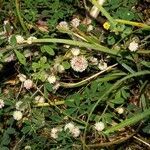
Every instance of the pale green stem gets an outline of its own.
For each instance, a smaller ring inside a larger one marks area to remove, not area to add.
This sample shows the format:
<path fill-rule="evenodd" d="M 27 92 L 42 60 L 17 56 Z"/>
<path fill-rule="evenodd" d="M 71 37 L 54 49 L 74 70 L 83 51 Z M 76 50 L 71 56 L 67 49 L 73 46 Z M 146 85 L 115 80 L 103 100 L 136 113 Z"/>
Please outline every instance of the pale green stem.
<path fill-rule="evenodd" d="M 119 56 L 118 52 L 120 51 L 118 50 L 112 50 L 106 47 L 99 44 L 93 44 L 85 42 L 76 41 L 64 39 L 51 38 L 53 39 L 36 39 L 31 42 L 34 43 L 61 43 L 71 45 L 82 47 L 90 48 L 98 51 L 113 55 Z"/>
<path fill-rule="evenodd" d="M 101 74 L 111 69 L 117 65 L 118 64 L 114 64 L 114 65 L 108 67 L 104 70 L 97 73 L 87 78 L 86 79 L 76 83 L 70 83 L 60 82 L 60 86 L 63 87 L 68 88 L 72 88 L 81 86 L 87 83 L 93 79 L 94 79 L 100 75 Z"/>
<path fill-rule="evenodd" d="M 24 23 L 20 13 L 19 6 L 19 0 L 15 0 L 16 12 L 21 25 L 23 29 L 27 34 L 28 32 L 28 31 Z"/>

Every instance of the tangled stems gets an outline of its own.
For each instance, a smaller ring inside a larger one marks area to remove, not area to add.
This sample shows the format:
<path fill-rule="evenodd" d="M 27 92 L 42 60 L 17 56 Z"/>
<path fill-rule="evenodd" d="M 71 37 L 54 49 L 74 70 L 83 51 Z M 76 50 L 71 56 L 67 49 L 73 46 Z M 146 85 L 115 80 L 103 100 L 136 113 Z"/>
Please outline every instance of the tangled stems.
<path fill-rule="evenodd" d="M 109 94 L 115 89 L 122 83 L 128 79 L 133 78 L 131 77 L 136 77 L 148 74 L 150 74 L 150 71 L 139 71 L 141 72 L 137 72 L 133 74 L 128 75 L 125 77 L 116 82 L 112 87 L 103 94 L 95 104 L 91 110 L 89 114 L 87 119 L 85 128 L 83 138 L 83 143 L 85 146 L 86 137 L 86 133 L 89 121 L 91 116 L 95 109 L 103 98 L 107 95 Z M 126 122 L 122 125 L 125 126 L 130 125 L 130 123 L 134 123 L 140 120 L 136 119 L 133 119 L 133 121 Z M 116 130 L 116 128 L 113 129 L 109 130 L 105 133 L 113 132 L 113 130 Z M 150 113 L 146 113 L 146 115 L 141 115 L 145 117 Z M 143 119 L 143 117 L 140 117 L 140 119 Z M 120 129 L 118 128 L 121 126 L 117 127 L 117 129 Z"/>

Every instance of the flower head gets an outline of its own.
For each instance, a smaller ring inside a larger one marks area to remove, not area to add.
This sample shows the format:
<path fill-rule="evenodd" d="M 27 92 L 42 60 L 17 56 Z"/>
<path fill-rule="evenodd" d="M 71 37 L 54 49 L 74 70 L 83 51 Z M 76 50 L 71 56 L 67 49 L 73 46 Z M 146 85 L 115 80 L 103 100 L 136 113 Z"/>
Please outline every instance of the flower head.
<path fill-rule="evenodd" d="M 78 48 L 72 48 L 71 51 L 71 53 L 75 56 L 79 55 L 80 53 L 80 49 Z"/>
<path fill-rule="evenodd" d="M 98 59 L 94 57 L 90 57 L 90 59 L 89 60 L 91 65 L 98 65 Z"/>
<path fill-rule="evenodd" d="M 68 128 L 71 133 L 75 126 L 74 124 L 70 122 L 71 123 L 67 123 L 64 128 L 65 132 Z"/>
<path fill-rule="evenodd" d="M 20 35 L 16 35 L 15 38 L 16 38 L 16 42 L 19 44 L 22 44 L 24 42 L 24 38 Z"/>
<path fill-rule="evenodd" d="M 119 114 L 123 114 L 124 112 L 124 111 L 123 107 L 120 107 L 116 108 L 117 113 Z"/>
<path fill-rule="evenodd" d="M 29 79 L 27 80 L 25 80 L 23 86 L 24 84 L 24 87 L 28 90 L 32 88 L 33 86 L 33 81 Z"/>
<path fill-rule="evenodd" d="M 48 80 L 49 83 L 54 84 L 56 81 L 56 76 L 52 75 L 50 75 L 47 80 Z"/>
<path fill-rule="evenodd" d="M 3 100 L 1 98 L 0 101 L 0 109 L 4 107 L 4 105 L 5 105 Z"/>
<path fill-rule="evenodd" d="M 17 75 L 20 81 L 23 82 L 25 81 L 27 77 L 25 77 L 27 76 L 23 74 L 19 74 Z"/>
<path fill-rule="evenodd" d="M 45 101 L 44 97 L 39 95 L 35 97 L 35 102 L 38 103 L 44 103 Z"/>
<path fill-rule="evenodd" d="M 58 64 L 57 69 L 59 73 L 63 73 L 65 70 L 65 69 L 63 65 L 59 65 Z"/>
<path fill-rule="evenodd" d="M 74 138 L 78 137 L 80 135 L 80 131 L 79 126 L 78 128 L 77 126 L 73 128 L 71 132 Z"/>
<path fill-rule="evenodd" d="M 87 32 L 89 32 L 93 30 L 93 25 L 89 25 L 87 29 Z"/>
<path fill-rule="evenodd" d="M 62 128 L 52 128 L 51 131 L 51 137 L 55 139 L 59 138 L 58 137 L 58 133 L 62 131 Z"/>
<path fill-rule="evenodd" d="M 105 70 L 107 67 L 107 63 L 103 61 L 100 61 L 98 65 L 98 68 L 101 70 Z"/>
<path fill-rule="evenodd" d="M 134 52 L 137 51 L 138 47 L 139 47 L 137 42 L 133 41 L 129 44 L 129 47 L 128 47 L 130 51 Z"/>
<path fill-rule="evenodd" d="M 21 111 L 14 111 L 13 116 L 14 119 L 17 120 L 21 120 L 23 115 Z"/>
<path fill-rule="evenodd" d="M 81 21 L 77 18 L 75 18 L 71 21 L 71 25 L 75 28 L 77 28 L 79 26 L 80 22 Z"/>
<path fill-rule="evenodd" d="M 69 28 L 69 26 L 67 22 L 65 21 L 61 21 L 57 26 L 56 28 L 59 30 L 60 29 L 64 30 L 68 30 Z"/>
<path fill-rule="evenodd" d="M 78 72 L 82 72 L 88 67 L 88 63 L 85 57 L 83 56 L 76 56 L 72 58 L 71 61 L 71 65 L 72 69 Z"/>
<path fill-rule="evenodd" d="M 96 124 L 95 122 L 94 128 L 98 131 L 102 131 L 105 127 L 104 123 L 102 122 L 97 122 Z"/>

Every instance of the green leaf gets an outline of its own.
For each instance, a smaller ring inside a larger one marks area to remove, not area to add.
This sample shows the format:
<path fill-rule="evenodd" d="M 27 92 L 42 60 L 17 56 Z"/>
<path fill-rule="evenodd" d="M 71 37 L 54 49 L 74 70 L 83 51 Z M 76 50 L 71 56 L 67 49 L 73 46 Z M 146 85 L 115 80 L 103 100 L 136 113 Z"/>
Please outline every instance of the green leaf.
<path fill-rule="evenodd" d="M 14 50 L 15 53 L 20 63 L 24 65 L 26 64 L 26 59 L 23 54 L 16 50 Z"/>
<path fill-rule="evenodd" d="M 52 56 L 56 55 L 55 54 L 55 53 L 51 45 L 45 45 L 41 47 L 41 52 L 45 53 L 43 52 L 45 52 Z"/>
<path fill-rule="evenodd" d="M 69 69 L 70 67 L 70 63 L 67 61 L 63 61 L 62 64 L 65 69 Z"/>

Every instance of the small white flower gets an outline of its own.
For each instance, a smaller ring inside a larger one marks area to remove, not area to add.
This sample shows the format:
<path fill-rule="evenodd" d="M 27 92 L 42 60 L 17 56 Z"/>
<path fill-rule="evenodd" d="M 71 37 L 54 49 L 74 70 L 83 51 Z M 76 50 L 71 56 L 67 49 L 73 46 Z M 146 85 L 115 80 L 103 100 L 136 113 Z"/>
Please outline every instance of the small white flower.
<path fill-rule="evenodd" d="M 100 61 L 98 65 L 98 68 L 101 70 L 105 70 L 107 67 L 107 63 L 103 61 Z"/>
<path fill-rule="evenodd" d="M 3 100 L 1 98 L 0 101 L 0 109 L 4 107 L 4 105 L 5 105 Z"/>
<path fill-rule="evenodd" d="M 129 44 L 129 47 L 128 47 L 130 51 L 134 52 L 137 51 L 138 47 L 139 47 L 137 42 L 133 41 Z"/>
<path fill-rule="evenodd" d="M 72 69 L 78 72 L 82 72 L 88 67 L 88 63 L 85 57 L 83 56 L 76 56 L 72 58 L 71 61 L 71 65 Z"/>
<path fill-rule="evenodd" d="M 62 130 L 62 128 L 52 128 L 51 131 L 51 137 L 55 139 L 59 138 L 58 137 L 58 132 L 61 132 Z"/>
<path fill-rule="evenodd" d="M 75 28 L 77 28 L 79 26 L 80 22 L 81 21 L 77 18 L 75 18 L 71 21 L 71 25 Z"/>
<path fill-rule="evenodd" d="M 59 65 L 58 64 L 57 69 L 59 73 L 63 73 L 65 70 L 65 69 L 63 65 Z"/>
<path fill-rule="evenodd" d="M 63 47 L 68 49 L 69 47 L 70 49 L 70 45 L 63 45 Z"/>
<path fill-rule="evenodd" d="M 67 30 L 69 29 L 69 26 L 67 22 L 65 21 L 61 21 L 57 26 L 56 28 L 58 29 Z"/>
<path fill-rule="evenodd" d="M 123 114 L 124 112 L 124 111 L 123 107 L 120 107 L 116 108 L 117 113 L 119 114 Z"/>
<path fill-rule="evenodd" d="M 18 101 L 15 106 L 17 110 L 22 111 L 26 110 L 25 109 L 25 106 L 21 105 L 24 103 L 22 101 Z"/>
<path fill-rule="evenodd" d="M 43 96 L 39 96 L 39 95 L 35 97 L 35 102 L 38 103 L 44 103 L 45 101 L 44 97 Z"/>
<path fill-rule="evenodd" d="M 80 129 L 78 127 L 74 127 L 71 132 L 74 138 L 78 137 L 80 134 Z"/>
<path fill-rule="evenodd" d="M 19 74 L 17 75 L 20 81 L 22 82 L 26 81 L 26 77 L 27 79 L 26 75 L 22 74 Z"/>
<path fill-rule="evenodd" d="M 52 75 L 50 75 L 47 80 L 48 80 L 49 83 L 54 84 L 56 81 L 56 76 Z"/>
<path fill-rule="evenodd" d="M 32 88 L 33 86 L 33 81 L 29 79 L 24 81 L 24 86 L 27 90 Z"/>
<path fill-rule="evenodd" d="M 72 131 L 75 127 L 75 125 L 74 124 L 70 122 L 71 123 L 67 123 L 64 128 L 65 132 L 68 128 L 71 133 Z"/>
<path fill-rule="evenodd" d="M 12 54 L 11 55 L 5 58 L 4 61 L 5 62 L 10 62 L 15 60 L 15 56 L 16 55 Z"/>
<path fill-rule="evenodd" d="M 90 57 L 89 60 L 91 65 L 98 65 L 98 59 L 94 57 Z"/>
<path fill-rule="evenodd" d="M 96 124 L 95 122 L 94 128 L 98 131 L 102 131 L 105 127 L 104 123 L 102 122 L 97 122 Z"/>
<path fill-rule="evenodd" d="M 36 50 L 33 54 L 34 56 L 38 56 L 39 54 L 38 50 L 37 52 Z"/>
<path fill-rule="evenodd" d="M 91 25 L 89 25 L 87 29 L 87 32 L 89 32 L 93 30 L 93 26 Z"/>
<path fill-rule="evenodd" d="M 31 150 L 31 146 L 27 145 L 27 147 L 26 145 L 24 149 L 27 150 Z"/>
<path fill-rule="evenodd" d="M 4 25 L 7 25 L 9 22 L 9 20 L 4 20 Z"/>
<path fill-rule="evenodd" d="M 16 38 L 16 42 L 19 44 L 25 43 L 24 42 L 24 38 L 20 35 L 16 35 L 15 38 Z"/>
<path fill-rule="evenodd" d="M 34 54 L 29 50 L 25 50 L 23 53 L 26 58 L 30 57 Z"/>
<path fill-rule="evenodd" d="M 21 120 L 23 116 L 22 112 L 20 111 L 14 111 L 13 116 L 14 119 L 17 120 Z"/>
<path fill-rule="evenodd" d="M 31 36 L 25 41 L 29 44 L 32 44 L 32 41 L 38 38 L 35 38 L 37 37 Z"/>
<path fill-rule="evenodd" d="M 71 53 L 75 56 L 79 55 L 80 53 L 80 49 L 78 48 L 72 48 L 71 51 Z"/>

